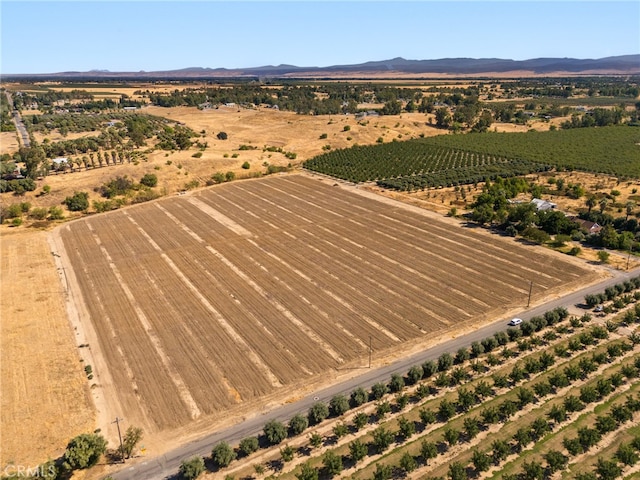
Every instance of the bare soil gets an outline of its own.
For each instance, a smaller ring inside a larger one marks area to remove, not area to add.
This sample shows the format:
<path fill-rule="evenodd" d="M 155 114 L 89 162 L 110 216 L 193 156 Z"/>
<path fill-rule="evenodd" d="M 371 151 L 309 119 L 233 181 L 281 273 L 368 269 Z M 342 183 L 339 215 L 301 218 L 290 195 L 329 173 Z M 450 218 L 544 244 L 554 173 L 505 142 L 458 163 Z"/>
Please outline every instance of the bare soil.
<path fill-rule="evenodd" d="M 91 343 L 92 355 L 102 355 L 113 382 L 99 382 L 109 408 L 119 405 L 130 423 L 144 427 L 149 454 L 157 454 L 185 439 L 239 415 L 254 414 L 307 386 L 334 380 L 344 368 L 363 364 L 370 335 L 380 358 L 388 359 L 434 341 L 435 337 L 455 334 L 522 307 L 531 274 L 537 279 L 534 302 L 596 280 L 601 274 L 570 257 L 532 247 L 480 231 L 461 231 L 455 220 L 386 201 L 379 201 L 318 179 L 296 174 L 221 185 L 194 194 L 155 202 L 62 225 L 60 233 L 88 313 L 80 320 L 88 330 L 95 328 L 97 344 Z M 114 410 L 106 418 L 122 413 Z M 100 425 L 106 433 L 112 427 Z"/>

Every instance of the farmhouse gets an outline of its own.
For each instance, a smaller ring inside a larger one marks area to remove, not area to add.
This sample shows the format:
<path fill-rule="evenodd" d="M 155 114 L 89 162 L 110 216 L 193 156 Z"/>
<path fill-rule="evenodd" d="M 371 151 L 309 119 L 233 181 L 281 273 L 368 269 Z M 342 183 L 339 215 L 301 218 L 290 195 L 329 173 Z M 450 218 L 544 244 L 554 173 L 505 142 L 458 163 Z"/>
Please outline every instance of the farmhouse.
<path fill-rule="evenodd" d="M 557 208 L 557 204 L 544 200 L 536 198 L 535 198 L 530 202 L 536 206 L 537 211 L 550 210 Z"/>
<path fill-rule="evenodd" d="M 574 216 L 568 218 L 579 225 L 581 229 L 589 233 L 599 233 L 602 228 L 598 223 L 585 220 L 579 218 Z"/>

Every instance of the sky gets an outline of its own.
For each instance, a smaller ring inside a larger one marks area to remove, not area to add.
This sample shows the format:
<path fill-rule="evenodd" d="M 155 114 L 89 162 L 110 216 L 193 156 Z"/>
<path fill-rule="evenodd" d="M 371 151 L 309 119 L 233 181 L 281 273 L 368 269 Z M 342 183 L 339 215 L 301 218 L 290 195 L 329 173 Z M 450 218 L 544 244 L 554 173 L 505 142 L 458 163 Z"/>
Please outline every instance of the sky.
<path fill-rule="evenodd" d="M 400 57 L 415 60 L 466 57 L 522 60 L 543 57 L 598 58 L 640 53 L 640 3 L 636 0 L 610 1 L 549 0 L 439 1 L 424 0 L 402 1 L 333 0 L 315 1 L 146 1 L 61 1 L 0 0 L 0 73 L 10 74 L 100 70 L 117 72 L 158 71 L 191 67 L 240 68 L 285 64 L 301 66 L 323 66 L 354 64 Z"/>

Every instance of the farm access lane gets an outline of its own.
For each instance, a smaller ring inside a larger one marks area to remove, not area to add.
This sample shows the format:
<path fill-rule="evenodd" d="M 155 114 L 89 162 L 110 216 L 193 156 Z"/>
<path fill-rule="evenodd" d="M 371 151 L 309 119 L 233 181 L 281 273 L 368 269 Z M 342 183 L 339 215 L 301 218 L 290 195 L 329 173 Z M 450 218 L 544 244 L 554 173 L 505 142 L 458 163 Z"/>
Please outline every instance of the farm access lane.
<path fill-rule="evenodd" d="M 265 414 L 251 418 L 226 429 L 211 434 L 173 450 L 161 456 L 135 463 L 111 474 L 113 480 L 144 480 L 169 478 L 175 475 L 182 461 L 195 455 L 210 456 L 213 446 L 222 441 L 235 445 L 244 438 L 260 434 L 264 425 L 267 421 L 275 419 L 286 423 L 295 414 L 306 411 L 315 403 L 319 401 L 329 402 L 332 397 L 339 394 L 349 395 L 356 387 L 370 388 L 376 382 L 387 382 L 393 373 L 405 374 L 411 366 L 430 360 L 435 360 L 444 352 L 455 352 L 460 348 L 470 346 L 472 342 L 479 341 L 499 331 L 506 330 L 509 318 L 503 318 L 486 326 L 379 368 L 368 370 L 363 374 L 324 389 L 297 401 L 280 406 Z M 527 320 L 560 306 L 571 308 L 583 303 L 585 295 L 599 293 L 608 287 L 637 276 L 639 272 L 635 270 L 624 272 L 612 270 L 613 277 L 518 313 L 517 317 Z"/>
<path fill-rule="evenodd" d="M 12 113 L 13 120 L 16 128 L 19 134 L 21 140 L 24 147 L 30 147 L 30 141 L 29 136 L 19 111 L 14 109 Z M 9 91 L 5 91 L 6 95 L 9 105 L 13 105 L 12 97 Z"/>

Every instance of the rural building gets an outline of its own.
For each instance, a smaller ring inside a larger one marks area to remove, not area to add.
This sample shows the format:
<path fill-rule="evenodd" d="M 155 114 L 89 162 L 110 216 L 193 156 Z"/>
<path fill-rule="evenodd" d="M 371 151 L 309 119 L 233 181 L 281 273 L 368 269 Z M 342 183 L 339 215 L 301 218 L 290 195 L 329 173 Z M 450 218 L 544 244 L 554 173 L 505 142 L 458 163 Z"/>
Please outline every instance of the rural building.
<path fill-rule="evenodd" d="M 133 111 L 137 109 L 137 107 L 133 106 L 126 106 L 122 108 L 126 111 Z"/>
<path fill-rule="evenodd" d="M 598 223 L 585 220 L 579 218 L 574 216 L 568 218 L 574 222 L 579 225 L 581 229 L 591 234 L 591 233 L 595 234 L 600 232 L 602 228 Z"/>
<path fill-rule="evenodd" d="M 557 208 L 557 204 L 544 200 L 535 198 L 530 202 L 536 206 L 537 211 L 550 210 Z"/>
<path fill-rule="evenodd" d="M 56 165 L 57 166 L 63 164 L 67 164 L 68 162 L 68 158 L 64 157 L 59 157 L 52 159 L 52 163 Z"/>

